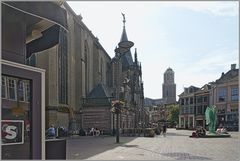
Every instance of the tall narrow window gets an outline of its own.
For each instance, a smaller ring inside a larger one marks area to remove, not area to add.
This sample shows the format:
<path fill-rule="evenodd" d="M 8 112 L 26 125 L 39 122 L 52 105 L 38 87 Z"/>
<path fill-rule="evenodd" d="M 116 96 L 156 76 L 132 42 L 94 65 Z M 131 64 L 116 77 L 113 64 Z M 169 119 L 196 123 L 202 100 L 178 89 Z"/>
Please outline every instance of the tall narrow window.
<path fill-rule="evenodd" d="M 7 88 L 6 77 L 4 76 L 2 76 L 2 87 L 1 85 L 2 91 L 2 98 L 7 98 Z"/>
<path fill-rule="evenodd" d="M 18 83 L 18 100 L 21 101 L 25 101 L 25 93 L 24 82 L 21 80 L 19 80 Z"/>
<path fill-rule="evenodd" d="M 231 101 L 238 101 L 238 89 L 239 88 L 235 87 L 231 89 Z"/>
<path fill-rule="evenodd" d="M 191 104 L 195 103 L 193 102 L 193 98 L 191 96 L 190 100 L 190 104 Z"/>
<path fill-rule="evenodd" d="M 84 56 L 85 70 L 85 94 L 87 97 L 88 87 L 88 56 L 89 52 L 88 54 L 88 48 L 87 41 L 85 41 L 84 52 Z"/>
<path fill-rule="evenodd" d="M 182 97 L 181 101 L 181 105 L 184 105 L 184 99 Z"/>
<path fill-rule="evenodd" d="M 186 104 L 184 105 L 188 105 L 189 103 L 189 98 L 186 98 L 185 102 L 186 100 Z"/>
<path fill-rule="evenodd" d="M 59 98 L 59 103 L 66 104 L 67 104 L 67 46 L 68 48 L 67 41 L 67 34 L 65 30 L 61 28 L 60 27 L 59 38 L 59 44 L 58 61 L 58 80 Z"/>
<path fill-rule="evenodd" d="M 226 101 L 227 89 L 219 89 L 218 94 L 218 102 L 225 102 Z"/>
<path fill-rule="evenodd" d="M 11 100 L 16 100 L 16 80 L 11 78 L 8 78 L 8 91 L 9 97 L 7 97 Z"/>
<path fill-rule="evenodd" d="M 29 82 L 26 82 L 25 85 L 25 94 L 26 102 L 30 102 L 30 86 Z"/>

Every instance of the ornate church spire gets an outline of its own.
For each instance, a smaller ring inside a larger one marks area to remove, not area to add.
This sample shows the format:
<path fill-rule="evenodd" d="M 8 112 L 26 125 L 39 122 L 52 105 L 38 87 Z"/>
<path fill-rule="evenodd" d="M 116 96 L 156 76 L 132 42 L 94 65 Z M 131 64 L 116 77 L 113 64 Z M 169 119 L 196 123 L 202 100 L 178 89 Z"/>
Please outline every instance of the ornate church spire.
<path fill-rule="evenodd" d="M 123 19 L 123 31 L 121 37 L 120 42 L 124 41 L 128 41 L 128 40 L 125 28 L 126 19 L 125 18 L 125 14 L 122 13 Z"/>
<path fill-rule="evenodd" d="M 126 19 L 125 18 L 125 14 L 122 13 L 123 19 L 123 27 L 125 28 Z"/>

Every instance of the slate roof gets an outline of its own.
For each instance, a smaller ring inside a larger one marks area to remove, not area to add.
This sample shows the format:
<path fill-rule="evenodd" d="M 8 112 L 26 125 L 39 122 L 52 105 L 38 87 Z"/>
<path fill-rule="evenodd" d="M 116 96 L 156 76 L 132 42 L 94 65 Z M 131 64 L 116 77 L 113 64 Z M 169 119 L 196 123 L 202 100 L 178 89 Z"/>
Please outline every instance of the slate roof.
<path fill-rule="evenodd" d="M 133 63 L 133 59 L 132 56 L 131 51 L 130 51 L 126 53 L 122 56 L 121 61 L 122 59 L 122 67 L 123 71 L 125 71 L 129 69 L 131 65 L 132 67 Z M 121 37 L 120 42 L 123 41 L 128 41 L 128 39 L 125 27 L 124 25 L 123 30 Z"/>
<path fill-rule="evenodd" d="M 132 66 L 133 65 L 133 61 L 131 51 L 130 51 L 126 53 L 122 56 L 121 61 L 122 59 L 122 70 L 125 71 L 129 69 L 131 65 Z"/>
<path fill-rule="evenodd" d="M 124 25 L 123 30 L 121 37 L 120 42 L 123 41 L 128 41 L 128 40 L 125 27 Z"/>
<path fill-rule="evenodd" d="M 102 85 L 103 84 L 99 84 L 94 88 L 93 89 L 90 93 L 89 93 L 87 97 L 90 98 L 104 98 L 111 97 L 111 95 L 109 94 L 107 89 L 106 86 Z"/>

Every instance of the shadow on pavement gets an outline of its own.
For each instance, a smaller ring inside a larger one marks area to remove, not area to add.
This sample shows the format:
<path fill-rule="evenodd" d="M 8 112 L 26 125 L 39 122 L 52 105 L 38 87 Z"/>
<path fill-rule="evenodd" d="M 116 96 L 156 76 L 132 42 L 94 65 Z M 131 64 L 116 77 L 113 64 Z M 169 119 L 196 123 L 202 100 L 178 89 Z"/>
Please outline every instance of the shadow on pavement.
<path fill-rule="evenodd" d="M 211 160 L 210 158 L 201 156 L 196 156 L 188 153 L 184 153 L 178 152 L 180 153 L 162 153 L 160 154 L 168 157 L 176 158 L 174 159 L 179 160 L 195 160 L 193 159 L 200 160 Z"/>
<path fill-rule="evenodd" d="M 72 139 L 68 139 L 67 142 L 67 159 L 78 159 L 83 160 L 89 158 L 93 156 L 104 152 L 110 150 L 114 149 L 114 148 L 123 146 L 124 147 L 137 147 L 134 145 L 124 145 L 127 143 L 137 138 L 138 137 L 120 137 L 120 143 L 116 143 L 116 137 L 112 136 L 97 137 L 91 136 L 82 136 L 84 137 L 80 137 Z"/>
<path fill-rule="evenodd" d="M 167 132 L 166 135 L 169 136 L 190 136 L 192 134 L 186 135 L 188 134 L 182 134 L 171 132 Z"/>
<path fill-rule="evenodd" d="M 135 147 L 135 148 L 139 146 L 137 145 L 122 145 L 122 147 L 126 147 L 131 148 Z"/>
<path fill-rule="evenodd" d="M 211 158 L 200 156 L 193 155 L 188 153 L 182 153 L 180 152 L 176 153 L 178 152 L 170 153 L 162 153 L 147 149 L 138 147 L 136 147 L 136 148 L 151 152 L 152 153 L 153 153 L 169 157 L 175 158 L 177 160 L 195 160 L 193 159 L 200 160 L 212 160 Z"/>

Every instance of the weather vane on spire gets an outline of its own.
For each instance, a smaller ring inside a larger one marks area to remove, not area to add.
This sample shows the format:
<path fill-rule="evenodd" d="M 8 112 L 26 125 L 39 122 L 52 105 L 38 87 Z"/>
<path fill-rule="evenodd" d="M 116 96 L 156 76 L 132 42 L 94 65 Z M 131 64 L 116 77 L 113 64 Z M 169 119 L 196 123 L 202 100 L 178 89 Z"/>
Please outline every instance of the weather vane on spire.
<path fill-rule="evenodd" d="M 126 22 L 125 18 L 125 14 L 121 13 L 123 17 L 123 22 L 125 27 L 125 22 Z"/>

